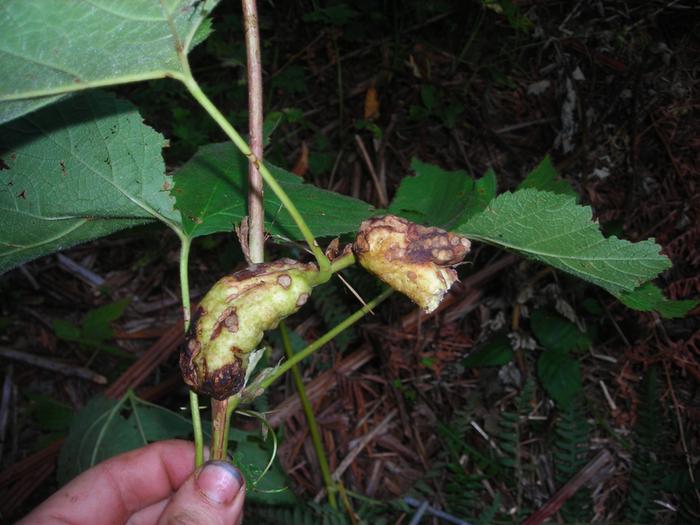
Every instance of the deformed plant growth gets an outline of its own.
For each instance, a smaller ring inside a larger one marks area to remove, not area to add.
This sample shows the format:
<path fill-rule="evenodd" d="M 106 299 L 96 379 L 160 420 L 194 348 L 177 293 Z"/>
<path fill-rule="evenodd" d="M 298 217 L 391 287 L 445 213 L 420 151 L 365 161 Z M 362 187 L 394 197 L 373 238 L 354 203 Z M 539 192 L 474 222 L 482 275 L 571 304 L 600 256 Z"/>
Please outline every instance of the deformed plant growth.
<path fill-rule="evenodd" d="M 304 183 L 299 177 L 262 160 L 262 139 L 252 148 L 204 92 L 192 73 L 187 54 L 208 37 L 218 0 L 136 0 L 115 5 L 107 2 L 78 2 L 57 6 L 50 0 L 9 0 L 0 7 L 0 33 L 5 41 L 6 55 L 0 63 L 0 77 L 6 79 L 0 87 L 0 206 L 2 213 L 0 272 L 39 257 L 140 224 L 158 221 L 174 231 L 182 243 L 179 264 L 183 318 L 187 333 L 180 360 L 185 383 L 191 388 L 190 405 L 198 466 L 203 460 L 204 436 L 211 434 L 212 458 L 229 459 L 230 414 L 256 399 L 278 378 L 378 305 L 395 290 L 405 294 L 427 313 L 436 310 L 458 276 L 454 267 L 462 262 L 475 242 L 488 243 L 545 264 L 599 286 L 630 307 L 671 317 L 683 316 L 696 302 L 667 300 L 651 281 L 671 264 L 652 239 L 634 243 L 601 233 L 589 207 L 578 205 L 569 188 L 554 183 L 557 174 L 547 159 L 514 191 L 497 195 L 493 171 L 476 180 L 464 172 L 450 173 L 414 160 L 412 167 L 417 176 L 405 179 L 385 209 Z M 162 153 L 166 140 L 144 122 L 134 105 L 96 88 L 163 78 L 175 79 L 231 141 L 206 145 L 172 174 L 166 174 Z M 315 342 L 276 366 L 262 367 L 264 334 L 304 306 L 314 289 L 356 262 L 390 286 Z M 265 230 L 278 238 L 304 242 L 313 262 L 284 259 L 262 262 L 262 244 L 242 243 L 254 253 L 249 267 L 219 279 L 190 314 L 189 253 L 194 238 L 233 230 L 250 216 L 250 229 Z M 505 414 L 501 423 L 504 453 L 500 467 L 519 475 L 518 414 Z M 559 366 L 577 368 L 569 354 L 577 348 L 543 344 L 539 375 Z M 263 213 L 253 214 L 247 197 L 256 189 L 246 181 L 248 170 L 259 172 L 265 182 L 264 195 L 258 195 Z M 198 394 L 212 397 L 212 431 L 200 422 Z M 346 247 L 324 251 L 317 238 L 342 237 Z M 343 489 L 324 476 L 330 504 L 337 511 L 336 492 Z M 566 438 L 579 436 L 581 429 L 569 429 L 565 421 L 558 431 Z M 568 404 L 570 396 L 553 385 L 555 401 Z M 562 472 L 576 462 L 572 442 Z M 66 37 L 59 49 L 49 42 L 55 32 Z M 131 393 L 127 396 L 138 424 L 138 404 Z M 110 409 L 111 418 L 119 420 L 120 404 Z M 104 457 L 94 449 L 89 466 Z M 529 400 L 529 390 L 521 393 L 522 409 Z"/>

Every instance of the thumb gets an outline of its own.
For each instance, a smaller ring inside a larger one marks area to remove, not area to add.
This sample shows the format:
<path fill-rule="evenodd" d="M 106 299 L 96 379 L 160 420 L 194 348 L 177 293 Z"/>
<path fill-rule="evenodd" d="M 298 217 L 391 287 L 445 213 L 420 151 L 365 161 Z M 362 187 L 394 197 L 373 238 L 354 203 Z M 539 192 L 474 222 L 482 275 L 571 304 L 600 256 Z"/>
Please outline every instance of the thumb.
<path fill-rule="evenodd" d="M 242 475 L 239 470 L 229 463 L 222 461 L 211 461 L 206 463 L 184 482 L 163 511 L 158 521 L 158 525 L 176 524 L 181 525 L 237 525 L 241 522 L 245 495 L 245 483 Z"/>

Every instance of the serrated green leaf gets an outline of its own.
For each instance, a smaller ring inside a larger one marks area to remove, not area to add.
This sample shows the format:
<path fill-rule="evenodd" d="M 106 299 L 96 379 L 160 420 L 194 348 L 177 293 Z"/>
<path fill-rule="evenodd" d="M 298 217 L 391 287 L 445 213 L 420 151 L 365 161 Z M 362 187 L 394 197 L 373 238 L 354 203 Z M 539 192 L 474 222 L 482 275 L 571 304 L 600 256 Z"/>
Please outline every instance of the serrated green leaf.
<path fill-rule="evenodd" d="M 513 358 L 513 351 L 507 335 L 502 333 L 495 336 L 481 347 L 467 356 L 463 361 L 464 367 L 477 367 L 500 366 L 510 362 Z"/>
<path fill-rule="evenodd" d="M 519 185 L 518 189 L 530 188 L 542 191 L 547 191 L 572 196 L 578 199 L 578 195 L 568 181 L 561 178 L 551 162 L 551 159 L 548 154 L 526 177 Z"/>
<path fill-rule="evenodd" d="M 538 375 L 546 391 L 561 408 L 565 408 L 569 406 L 575 398 L 577 394 L 581 389 L 581 372 L 579 362 L 566 353 L 554 351 L 546 350 L 541 353 L 537 363 Z"/>
<path fill-rule="evenodd" d="M 176 199 L 176 206 L 182 213 L 185 233 L 192 238 L 213 233 L 230 231 L 247 213 L 247 160 L 230 142 L 203 146 L 193 158 L 175 173 L 173 194 Z M 297 207 L 314 234 L 318 236 L 332 236 L 355 231 L 362 221 L 374 213 L 374 209 L 367 203 L 304 183 L 302 179 L 282 169 L 268 164 L 269 169 Z M 264 198 L 266 231 L 292 239 L 303 238 L 290 216 L 270 189 L 266 188 Z"/>
<path fill-rule="evenodd" d="M 0 4 L 0 32 L 3 36 L 0 51 L 0 123 L 8 121 L 56 100 L 62 94 L 97 87 L 158 78 L 183 76 L 186 72 L 180 59 L 179 48 L 186 53 L 196 44 L 195 35 L 201 40 L 202 33 L 196 33 L 201 23 L 219 0 L 132 0 L 121 2 L 109 0 L 6 0 Z"/>
<path fill-rule="evenodd" d="M 591 344 L 589 337 L 578 329 L 576 325 L 558 315 L 540 310 L 536 310 L 532 315 L 530 323 L 533 332 L 542 346 L 548 350 L 562 352 L 578 351 L 587 349 Z"/>
<path fill-rule="evenodd" d="M 457 227 L 455 231 L 470 238 L 506 248 L 574 275 L 604 288 L 612 293 L 626 290 L 631 291 L 642 283 L 650 280 L 671 265 L 669 259 L 659 253 L 661 248 L 651 240 L 634 243 L 614 237 L 604 238 L 593 220 L 590 206 L 578 206 L 573 197 L 525 188 L 514 193 L 503 193 L 491 202 L 483 212 Z"/>
<path fill-rule="evenodd" d="M 31 259 L 158 218 L 175 228 L 179 228 L 180 217 L 167 190 L 171 180 L 165 174 L 161 151 L 165 141 L 162 136 L 146 125 L 133 105 L 104 92 L 95 91 L 73 97 L 0 127 L 0 157 L 7 169 L 0 169 L 0 273 Z"/>
<path fill-rule="evenodd" d="M 417 159 L 413 159 L 411 167 L 417 176 L 403 179 L 387 211 L 421 224 L 427 224 L 445 229 L 451 229 L 464 222 L 477 213 L 483 211 L 488 203 L 496 196 L 496 178 L 493 170 L 489 170 L 482 178 L 476 181 L 464 171 L 446 171 L 434 165 L 424 163 Z"/>
<path fill-rule="evenodd" d="M 644 283 L 642 286 L 630 292 L 621 292 L 613 294 L 625 305 L 635 310 L 644 311 L 655 311 L 665 318 L 677 318 L 684 317 L 687 313 L 698 305 L 700 301 L 694 300 L 671 300 L 666 298 L 661 290 L 652 283 Z"/>

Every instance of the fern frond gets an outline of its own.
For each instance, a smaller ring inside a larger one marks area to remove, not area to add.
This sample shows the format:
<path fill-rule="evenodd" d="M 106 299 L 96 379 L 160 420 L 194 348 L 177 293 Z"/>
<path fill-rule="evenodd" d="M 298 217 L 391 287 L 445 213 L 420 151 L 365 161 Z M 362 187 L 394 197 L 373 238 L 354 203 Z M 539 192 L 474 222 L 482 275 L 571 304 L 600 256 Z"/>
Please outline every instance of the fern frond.
<path fill-rule="evenodd" d="M 554 457 L 555 479 L 558 486 L 562 486 L 584 467 L 587 461 L 590 427 L 585 415 L 584 404 L 581 393 L 568 407 L 561 411 L 555 425 L 554 434 Z M 581 488 L 561 508 L 562 517 L 568 522 L 588 522 L 592 517 L 591 494 L 589 489 Z"/>
<path fill-rule="evenodd" d="M 658 397 L 658 384 L 656 368 L 650 367 L 643 381 L 637 420 L 634 431 L 634 443 L 635 449 L 632 459 L 632 466 L 625 510 L 625 519 L 633 523 L 644 524 L 655 522 L 654 509 L 654 501 L 659 490 L 659 481 L 660 469 L 656 455 L 660 450 L 663 422 L 663 416 Z"/>

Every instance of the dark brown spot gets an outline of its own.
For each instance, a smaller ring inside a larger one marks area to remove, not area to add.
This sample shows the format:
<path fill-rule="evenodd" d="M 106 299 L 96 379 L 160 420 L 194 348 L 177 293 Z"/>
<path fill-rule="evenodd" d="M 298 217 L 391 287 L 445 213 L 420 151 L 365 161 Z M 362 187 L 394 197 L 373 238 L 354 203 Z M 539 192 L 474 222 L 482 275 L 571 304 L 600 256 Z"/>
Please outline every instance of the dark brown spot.
<path fill-rule="evenodd" d="M 63 176 L 66 176 L 67 174 L 65 163 L 65 161 L 61 160 L 60 163 L 61 172 Z"/>
<path fill-rule="evenodd" d="M 218 400 L 223 400 L 237 393 L 242 389 L 245 377 L 245 369 L 240 358 L 235 357 L 232 363 L 225 365 L 218 369 L 204 374 L 201 382 L 195 390 L 199 393 L 208 395 Z M 239 349 L 237 353 L 241 353 Z M 236 349 L 234 347 L 234 354 Z"/>
<path fill-rule="evenodd" d="M 287 289 L 291 286 L 292 282 L 292 280 L 290 276 L 286 274 L 281 274 L 283 275 L 278 276 L 277 281 L 278 284 L 284 288 Z"/>
<path fill-rule="evenodd" d="M 27 194 L 26 190 L 22 190 L 17 196 L 19 198 L 26 200 L 27 196 Z"/>
<path fill-rule="evenodd" d="M 406 274 L 409 280 L 414 281 L 416 281 L 417 277 L 417 274 L 413 271 L 408 271 Z"/>

